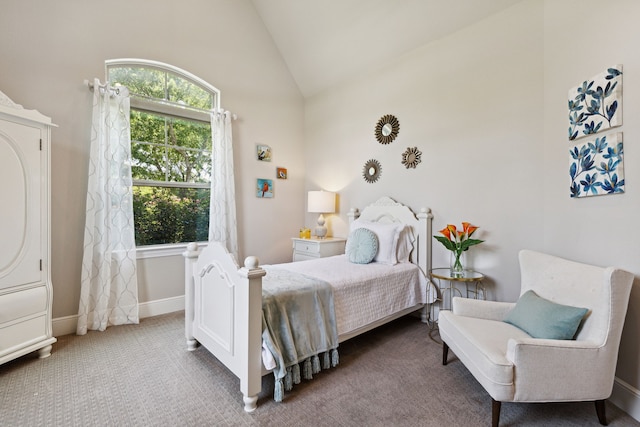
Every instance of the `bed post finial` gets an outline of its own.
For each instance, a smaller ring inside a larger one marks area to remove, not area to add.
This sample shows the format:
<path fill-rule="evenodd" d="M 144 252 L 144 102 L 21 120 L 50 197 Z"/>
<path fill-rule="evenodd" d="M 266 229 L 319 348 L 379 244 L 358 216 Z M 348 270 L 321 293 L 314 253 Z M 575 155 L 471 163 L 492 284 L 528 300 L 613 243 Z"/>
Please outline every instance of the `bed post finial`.
<path fill-rule="evenodd" d="M 191 242 L 187 244 L 186 251 L 182 255 L 186 258 L 193 258 L 198 256 L 199 255 L 198 250 L 198 244 L 194 242 Z"/>
<path fill-rule="evenodd" d="M 244 266 L 248 269 L 250 270 L 258 268 L 259 264 L 259 259 L 254 256 L 250 256 L 245 259 Z"/>

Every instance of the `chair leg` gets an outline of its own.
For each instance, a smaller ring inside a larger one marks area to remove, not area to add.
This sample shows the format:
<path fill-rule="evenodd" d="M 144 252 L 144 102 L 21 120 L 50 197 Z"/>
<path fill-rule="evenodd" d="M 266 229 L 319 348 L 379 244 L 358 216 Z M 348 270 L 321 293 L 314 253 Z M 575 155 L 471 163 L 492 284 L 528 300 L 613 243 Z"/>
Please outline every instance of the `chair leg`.
<path fill-rule="evenodd" d="M 448 353 L 449 347 L 443 340 L 443 346 L 442 361 L 442 365 L 447 365 Z"/>
<path fill-rule="evenodd" d="M 501 407 L 501 402 L 497 401 L 492 398 L 492 427 L 497 427 L 499 426 L 499 422 Z"/>
<path fill-rule="evenodd" d="M 597 400 L 593 403 L 595 403 L 596 411 L 600 424 L 605 426 L 608 425 L 607 420 L 606 422 L 605 404 L 605 400 Z"/>

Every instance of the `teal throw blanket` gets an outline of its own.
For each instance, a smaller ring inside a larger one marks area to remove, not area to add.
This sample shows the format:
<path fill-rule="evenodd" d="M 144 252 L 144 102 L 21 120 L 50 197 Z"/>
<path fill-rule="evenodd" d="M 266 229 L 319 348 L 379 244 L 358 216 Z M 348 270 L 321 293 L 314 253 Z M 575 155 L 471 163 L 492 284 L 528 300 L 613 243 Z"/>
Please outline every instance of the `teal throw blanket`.
<path fill-rule="evenodd" d="M 312 375 L 322 370 L 338 365 L 338 338 L 332 288 L 328 283 L 318 279 L 272 266 L 262 266 L 267 272 L 262 281 L 263 289 L 263 330 L 262 339 L 276 360 L 274 400 L 282 402 L 284 391 L 290 390 L 294 384 L 298 384 L 301 378 L 300 365 L 302 363 L 302 379 L 312 379 Z"/>

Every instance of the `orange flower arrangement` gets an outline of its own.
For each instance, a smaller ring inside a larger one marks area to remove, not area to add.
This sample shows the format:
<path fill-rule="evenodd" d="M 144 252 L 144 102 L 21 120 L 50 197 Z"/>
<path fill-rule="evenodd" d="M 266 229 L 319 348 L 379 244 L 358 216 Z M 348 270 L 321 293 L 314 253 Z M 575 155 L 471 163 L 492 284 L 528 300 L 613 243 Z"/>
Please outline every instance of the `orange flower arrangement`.
<path fill-rule="evenodd" d="M 483 240 L 475 239 L 470 238 L 479 227 L 472 225 L 468 222 L 462 222 L 462 230 L 457 230 L 456 225 L 448 224 L 446 227 L 439 231 L 444 236 L 433 236 L 446 247 L 445 248 L 453 252 L 455 259 L 452 268 L 454 272 L 461 272 L 463 268 L 460 259 L 463 252 L 467 250 L 472 246 L 483 242 Z"/>

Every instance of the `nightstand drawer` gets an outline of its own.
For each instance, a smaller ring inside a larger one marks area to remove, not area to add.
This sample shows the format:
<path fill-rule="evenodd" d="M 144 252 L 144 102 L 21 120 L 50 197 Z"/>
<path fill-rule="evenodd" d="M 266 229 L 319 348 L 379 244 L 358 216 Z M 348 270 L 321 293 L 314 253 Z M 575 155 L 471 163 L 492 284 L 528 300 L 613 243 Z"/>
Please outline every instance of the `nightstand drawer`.
<path fill-rule="evenodd" d="M 294 250 L 298 253 L 303 253 L 311 255 L 318 254 L 320 253 L 320 246 L 317 242 L 309 241 L 296 241 L 294 244 Z"/>
<path fill-rule="evenodd" d="M 316 258 L 320 258 L 342 254 L 344 253 L 346 240 L 342 238 L 328 237 L 330 238 L 321 239 L 311 238 L 313 239 L 292 238 L 293 242 L 293 261 L 299 261 Z"/>
<path fill-rule="evenodd" d="M 313 255 L 311 255 L 299 252 L 294 252 L 293 258 L 293 262 L 302 261 L 320 258 L 319 254 Z"/>

